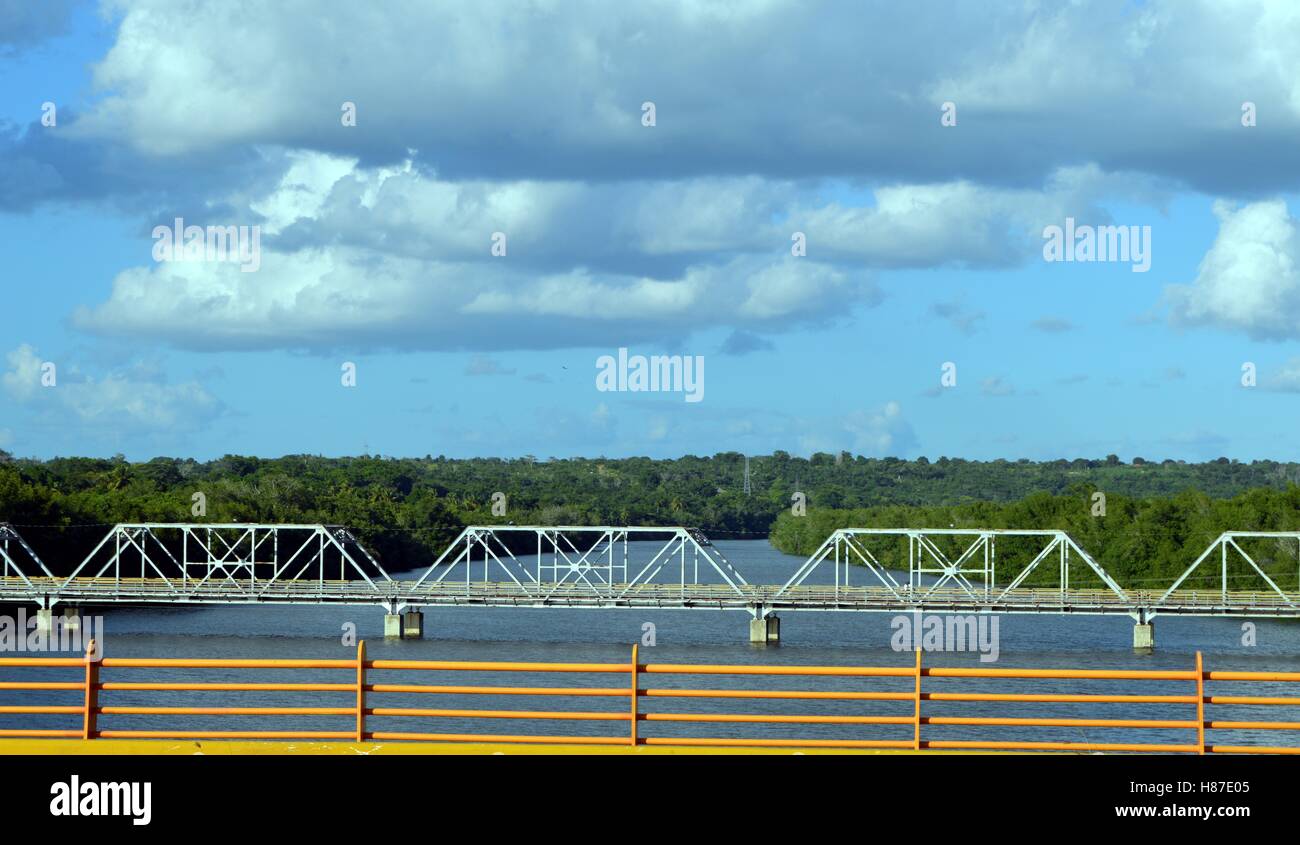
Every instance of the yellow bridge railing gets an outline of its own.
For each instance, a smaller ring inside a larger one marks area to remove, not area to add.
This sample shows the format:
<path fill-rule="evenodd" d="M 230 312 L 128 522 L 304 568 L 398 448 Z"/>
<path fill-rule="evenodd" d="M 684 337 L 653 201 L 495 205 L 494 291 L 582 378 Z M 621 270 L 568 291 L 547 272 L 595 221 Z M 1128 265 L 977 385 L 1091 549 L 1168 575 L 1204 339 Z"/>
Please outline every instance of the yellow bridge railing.
<path fill-rule="evenodd" d="M 1297 707 L 1300 696 L 1273 694 L 1300 679 L 1300 672 L 1209 671 L 1198 651 L 1194 666 L 1184 670 L 1125 670 L 961 667 L 924 667 L 920 650 L 910 665 L 885 667 L 641 663 L 634 645 L 627 663 L 504 662 L 368 659 L 364 641 L 358 644 L 355 659 L 259 659 L 97 658 L 93 641 L 85 657 L 0 657 L 0 667 L 8 670 L 67 669 L 76 674 L 69 680 L 7 679 L 15 673 L 4 671 L 0 691 L 73 693 L 77 704 L 26 703 L 0 706 L 0 717 L 60 715 L 70 717 L 68 728 L 2 728 L 0 737 L 234 739 L 479 742 L 614 745 L 809 747 L 920 750 L 1079 751 L 1298 754 L 1300 744 L 1219 745 L 1210 738 L 1215 731 L 1261 731 L 1266 736 L 1295 737 L 1300 721 L 1215 719 L 1206 710 L 1221 707 Z M 1186 709 L 1182 718 L 1144 719 L 926 715 L 924 704 L 941 702 L 1010 705 L 1161 705 Z M 894 726 L 903 739 L 747 736 L 642 736 L 638 728 L 645 723 L 689 723 L 740 726 L 787 725 Z M 645 700 L 681 700 L 895 702 L 903 705 L 902 715 L 823 713 L 724 713 L 647 710 Z M 336 730 L 214 730 L 128 729 L 101 725 L 122 716 L 189 717 L 197 716 L 336 717 L 348 727 Z M 477 733 L 370 729 L 379 717 L 430 720 L 530 720 L 571 724 L 589 721 L 624 725 L 613 735 Z M 143 706 L 106 703 L 117 693 L 129 692 L 291 693 L 319 703 L 322 693 L 343 694 L 339 706 Z M 423 697 L 449 695 L 494 698 L 553 696 L 606 702 L 604 710 L 484 709 L 370 706 L 370 696 L 378 694 Z M 995 738 L 944 739 L 941 726 L 996 728 L 1120 729 L 1161 732 L 1171 739 L 1157 742 L 1027 741 Z M 104 679 L 105 670 L 135 678 L 147 670 L 329 670 L 340 673 L 337 682 L 263 682 L 126 680 Z M 374 680 L 374 675 L 395 673 L 421 676 L 466 673 L 583 676 L 601 686 L 391 683 Z M 1017 682 L 1038 680 L 1131 682 L 1124 693 L 962 690 L 959 678 Z M 697 676 L 826 679 L 822 689 L 716 688 L 682 685 Z M 895 689 L 843 689 L 836 686 L 845 679 L 892 679 Z M 1152 692 L 1152 682 L 1166 682 L 1164 691 Z M 1168 682 L 1187 684 L 1169 695 Z M 660 678 L 676 680 L 661 687 Z"/>

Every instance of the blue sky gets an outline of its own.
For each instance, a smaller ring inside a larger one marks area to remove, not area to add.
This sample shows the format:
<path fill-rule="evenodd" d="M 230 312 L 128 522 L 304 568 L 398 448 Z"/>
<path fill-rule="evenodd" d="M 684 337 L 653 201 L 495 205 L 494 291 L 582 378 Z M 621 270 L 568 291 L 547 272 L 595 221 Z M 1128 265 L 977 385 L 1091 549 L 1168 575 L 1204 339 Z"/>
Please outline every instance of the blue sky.
<path fill-rule="evenodd" d="M 294 1 L 237 10 L 202 2 L 0 3 L 0 447 L 23 456 L 289 454 L 616 456 L 835 451 L 906 457 L 1300 459 L 1290 422 L 1300 394 L 1300 53 L 1300 11 L 1291 3 L 1108 2 L 927 5 L 755 2 L 389 4 L 316 14 Z M 1070 218 L 1087 225 L 1150 226 L 1151 269 L 1138 274 L 1125 262 L 1044 262 L 1042 229 Z M 618 351 L 703 356 L 706 394 L 598 392 L 596 359 Z M 234 262 L 155 262 L 153 229 L 178 217 L 195 226 L 260 226 L 260 269 L 244 274 Z M 944 362 L 956 364 L 956 386 L 939 386 Z M 806 234 L 807 255 L 790 255 L 794 231 Z M 491 255 L 492 233 L 507 235 L 506 256 Z M 356 364 L 356 387 L 340 383 L 344 363 Z M 57 106 L 55 126 L 41 125 L 45 102 Z M 341 121 L 343 103 L 356 104 L 356 126 Z M 1242 125 L 1244 102 L 1254 103 L 1256 125 Z M 45 363 L 55 364 L 55 386 L 41 384 Z M 655 126 L 643 125 L 645 101 L 655 103 Z M 940 121 L 950 101 L 957 125 Z"/>

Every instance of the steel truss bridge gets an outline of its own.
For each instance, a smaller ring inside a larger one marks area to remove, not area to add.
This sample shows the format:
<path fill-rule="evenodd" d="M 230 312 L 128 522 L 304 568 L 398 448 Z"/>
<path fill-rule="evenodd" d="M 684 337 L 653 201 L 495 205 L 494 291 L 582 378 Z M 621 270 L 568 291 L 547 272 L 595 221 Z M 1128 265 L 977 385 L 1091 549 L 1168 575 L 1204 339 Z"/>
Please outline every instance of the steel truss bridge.
<path fill-rule="evenodd" d="M 470 526 L 418 577 L 393 578 L 346 528 L 325 525 L 132 523 L 116 525 L 68 575 L 56 575 L 11 526 L 0 524 L 0 603 L 35 604 L 43 610 L 91 605 L 297 603 L 383 606 L 390 615 L 434 606 L 744 609 L 758 624 L 782 611 L 855 611 L 988 613 L 1123 614 L 1146 626 L 1157 615 L 1300 617 L 1300 594 L 1285 592 L 1255 559 L 1262 554 L 1252 541 L 1300 566 L 1300 532 L 1223 532 L 1167 589 L 1123 589 L 1096 560 L 1063 531 L 990 529 L 838 529 L 781 584 L 752 584 L 699 530 L 677 527 L 549 526 Z M 1013 577 L 999 581 L 999 568 Z"/>

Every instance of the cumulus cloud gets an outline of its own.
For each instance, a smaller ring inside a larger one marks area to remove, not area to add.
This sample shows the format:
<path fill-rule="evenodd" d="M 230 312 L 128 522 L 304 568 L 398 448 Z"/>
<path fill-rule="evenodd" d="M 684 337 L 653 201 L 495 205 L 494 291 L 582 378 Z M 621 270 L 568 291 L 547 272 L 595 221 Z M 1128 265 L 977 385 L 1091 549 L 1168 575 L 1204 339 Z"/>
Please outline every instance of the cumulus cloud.
<path fill-rule="evenodd" d="M 1282 199 L 1239 205 L 1217 200 L 1212 208 L 1221 223 L 1217 237 L 1199 265 L 1197 276 L 1191 284 L 1170 286 L 1166 291 L 1171 321 L 1177 325 L 1205 325 L 1245 332 L 1253 338 L 1278 340 L 1300 337 L 1300 231 Z"/>
<path fill-rule="evenodd" d="M 101 335 L 127 335 L 198 349 L 390 347 L 434 349 L 545 348 L 678 339 L 701 328 L 723 325 L 735 331 L 781 332 L 832 319 L 881 301 L 871 270 L 909 265 L 1016 264 L 1037 251 L 1040 226 L 1069 214 L 1106 217 L 1093 203 L 1112 178 L 1094 166 L 1062 169 L 1044 192 L 982 188 L 967 183 L 881 188 L 871 206 L 854 208 L 818 198 L 812 188 L 749 176 L 667 182 L 602 183 L 515 181 L 448 182 L 406 160 L 392 167 L 364 167 L 356 160 L 302 151 L 288 156 L 282 177 L 262 194 L 228 194 L 219 205 L 229 216 L 184 219 L 189 224 L 262 225 L 260 270 L 246 274 L 230 263 L 165 263 L 131 268 L 116 275 L 108 300 L 79 309 L 73 324 Z M 810 240 L 806 258 L 789 254 L 790 232 L 800 226 Z M 505 256 L 492 255 L 493 236 L 504 235 Z M 153 222 L 171 226 L 170 213 Z"/>
<path fill-rule="evenodd" d="M 453 178 L 493 177 L 617 179 L 755 173 L 796 177 L 845 175 L 925 184 L 963 178 L 1005 184 L 1038 183 L 1059 166 L 1093 158 L 1108 169 L 1159 172 L 1205 186 L 1296 183 L 1296 168 L 1265 167 L 1257 153 L 1261 144 L 1295 164 L 1294 131 L 1300 124 L 1300 56 L 1291 48 L 1300 34 L 1300 9 L 1286 3 L 1162 0 L 1136 5 L 1120 0 L 1059 4 L 881 6 L 763 0 L 729 4 L 674 0 L 625 7 L 589 0 L 561 4 L 486 0 L 461 9 L 411 0 L 387 3 L 382 17 L 363 4 L 334 9 L 326 20 L 303 0 L 231 9 L 221 4 L 177 4 L 168 0 L 115 0 L 121 20 L 115 44 L 94 69 L 100 98 L 76 128 L 83 136 L 123 143 L 160 157 L 255 144 L 342 152 L 370 162 L 395 162 L 415 148 Z M 1250 139 L 1229 132 L 1245 91 L 1271 114 Z M 959 124 L 946 134 L 934 130 L 942 102 L 956 102 Z M 357 104 L 357 127 L 344 129 L 338 119 L 343 101 Z M 656 102 L 657 125 L 641 126 L 641 103 Z"/>
<path fill-rule="evenodd" d="M 1261 385 L 1266 389 L 1282 392 L 1293 393 L 1300 393 L 1300 357 L 1293 357 L 1287 361 L 1274 373 L 1261 380 Z"/>
<path fill-rule="evenodd" d="M 0 377 L 0 385 L 11 399 L 40 416 L 49 415 L 63 421 L 71 419 L 87 430 L 129 435 L 199 429 L 221 414 L 221 403 L 196 382 L 169 384 L 160 380 L 143 378 L 139 370 L 113 371 L 95 379 L 70 368 L 59 370 L 55 361 L 53 386 L 46 386 L 42 381 L 44 360 L 31 345 L 23 344 L 7 354 L 8 369 Z"/>
<path fill-rule="evenodd" d="M 917 442 L 915 433 L 903 414 L 901 406 L 897 401 L 889 401 L 877 408 L 853 411 L 838 418 L 800 421 L 806 431 L 798 439 L 805 453 L 846 450 L 867 456 L 879 457 L 903 455 L 913 451 Z"/>

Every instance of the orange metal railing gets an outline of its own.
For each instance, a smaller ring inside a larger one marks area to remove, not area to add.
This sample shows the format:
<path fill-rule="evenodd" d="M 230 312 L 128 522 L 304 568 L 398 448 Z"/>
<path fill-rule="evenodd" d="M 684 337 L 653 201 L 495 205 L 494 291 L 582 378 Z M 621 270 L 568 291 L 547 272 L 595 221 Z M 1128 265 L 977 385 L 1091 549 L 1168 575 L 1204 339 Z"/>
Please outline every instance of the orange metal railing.
<path fill-rule="evenodd" d="M 1188 670 L 1119 670 L 958 667 L 924 667 L 919 650 L 912 665 L 887 667 L 666 664 L 641 663 L 634 645 L 627 663 L 555 663 L 368 659 L 364 641 L 358 645 L 355 659 L 249 659 L 97 658 L 93 641 L 85 658 L 0 657 L 0 667 L 78 670 L 79 680 L 0 680 L 0 691 L 79 693 L 80 705 L 36 703 L 0 706 L 0 716 L 61 715 L 80 717 L 78 728 L 0 728 L 0 737 L 395 740 L 613 745 L 818 747 L 923 750 L 1081 751 L 1298 754 L 1300 745 L 1215 744 L 1206 737 L 1212 731 L 1261 731 L 1267 736 L 1295 737 L 1300 721 L 1216 719 L 1206 707 L 1297 707 L 1300 697 L 1268 694 L 1210 694 L 1206 684 L 1227 685 L 1235 693 L 1245 685 L 1285 685 L 1300 681 L 1300 672 L 1206 671 L 1200 652 Z M 316 697 L 323 693 L 348 694 L 340 706 L 147 706 L 104 703 L 105 694 L 128 692 L 281 692 Z M 199 716 L 328 717 L 346 720 L 347 729 L 245 730 L 131 729 L 100 725 L 104 716 L 188 717 Z M 936 715 L 939 703 L 1006 704 L 1021 710 L 1027 705 L 1159 705 L 1184 708 L 1182 717 L 1144 719 L 1089 717 Z M 617 733 L 559 735 L 372 729 L 376 722 L 394 719 L 447 720 L 520 720 L 567 723 L 623 723 Z M 370 706 L 371 695 L 522 697 L 546 696 L 625 702 L 609 709 L 569 710 Z M 895 702 L 908 707 L 896 715 L 868 713 L 725 713 L 660 710 L 640 702 L 720 701 Z M 639 725 L 726 725 L 731 732 L 743 726 L 895 726 L 898 738 L 643 735 Z M 325 670 L 349 673 L 337 682 L 264 682 L 103 680 L 103 670 L 180 670 Z M 375 680 L 375 674 L 406 673 L 552 674 L 609 677 L 613 685 L 590 686 L 397 683 Z M 943 727 L 1066 729 L 1122 729 L 1159 732 L 1169 741 L 1095 741 L 1000 739 L 994 735 L 968 739 L 943 738 Z M 1028 681 L 1132 682 L 1134 690 L 1121 693 L 978 691 L 960 688 L 971 679 L 1013 684 Z M 682 687 L 682 681 L 699 675 L 737 679 L 822 678 L 822 689 Z M 846 689 L 836 685 L 866 679 L 893 679 L 894 689 Z M 1151 683 L 1186 683 L 1182 691 L 1149 692 Z M 678 685 L 658 686 L 660 677 L 677 679 Z"/>

